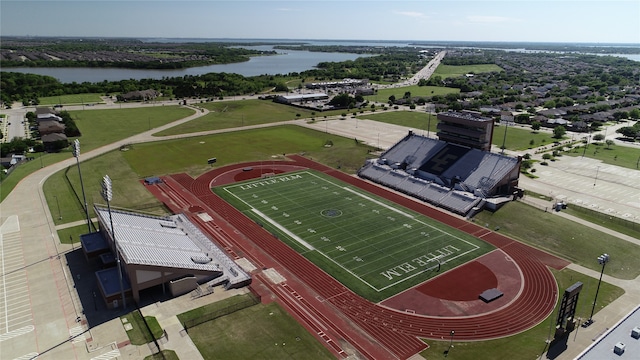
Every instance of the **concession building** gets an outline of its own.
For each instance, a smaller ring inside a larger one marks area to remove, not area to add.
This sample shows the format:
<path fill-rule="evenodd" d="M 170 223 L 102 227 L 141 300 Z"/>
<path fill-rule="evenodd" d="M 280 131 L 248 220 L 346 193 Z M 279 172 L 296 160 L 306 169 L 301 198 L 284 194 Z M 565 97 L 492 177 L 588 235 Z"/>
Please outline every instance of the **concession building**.
<path fill-rule="evenodd" d="M 95 273 L 99 290 L 108 307 L 115 308 L 124 297 L 127 302 L 131 299 L 139 303 L 143 290 L 158 286 L 162 288 L 163 293 L 169 292 L 173 297 L 199 289 L 205 283 L 209 289 L 218 284 L 225 284 L 225 288 L 235 288 L 244 286 L 250 283 L 251 277 L 203 233 L 183 214 L 162 217 L 138 214 L 130 211 L 117 210 L 94 206 L 99 224 L 99 232 L 82 235 L 81 240 L 86 260 L 100 262 L 103 268 Z"/>

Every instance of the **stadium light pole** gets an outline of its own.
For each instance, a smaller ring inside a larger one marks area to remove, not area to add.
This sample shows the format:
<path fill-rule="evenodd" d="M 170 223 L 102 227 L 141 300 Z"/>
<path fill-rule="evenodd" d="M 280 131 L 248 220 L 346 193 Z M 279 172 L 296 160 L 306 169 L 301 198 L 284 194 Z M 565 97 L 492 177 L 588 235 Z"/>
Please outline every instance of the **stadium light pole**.
<path fill-rule="evenodd" d="M 602 279 L 605 266 L 609 261 L 610 258 L 608 254 L 604 253 L 606 254 L 599 255 L 597 259 L 598 263 L 602 265 L 600 276 L 597 288 L 595 295 L 593 304 L 590 317 L 589 318 L 583 325 L 584 327 L 588 327 L 589 326 L 594 322 L 593 317 L 597 300 L 597 298 Z"/>
<path fill-rule="evenodd" d="M 86 198 L 82 175 L 81 173 L 79 160 L 80 152 L 80 143 L 78 139 L 75 139 L 73 143 L 73 156 L 76 158 L 79 175 L 81 186 L 84 203 L 85 215 L 86 215 L 88 230 L 91 234 L 91 222 L 89 214 L 88 206 Z"/>
<path fill-rule="evenodd" d="M 112 183 L 110 178 L 107 174 L 103 177 L 102 188 L 102 195 L 103 199 L 107 202 L 111 231 L 112 239 L 114 246 L 117 264 L 117 269 L 119 277 L 119 281 L 120 287 L 122 304 L 124 310 L 126 307 L 126 302 L 123 285 L 123 280 L 120 257 L 117 244 L 114 228 L 111 210 L 110 205 L 112 198 Z"/>
<path fill-rule="evenodd" d="M 428 114 L 428 122 L 427 133 L 427 137 L 431 136 L 430 135 L 430 131 L 431 113 L 430 105 L 429 103 L 426 107 L 426 110 Z"/>
<path fill-rule="evenodd" d="M 506 140 L 508 125 L 509 127 L 508 121 L 505 121 L 505 129 L 504 133 L 503 142 L 501 148 L 501 154 L 504 154 L 504 152 L 506 145 Z"/>
<path fill-rule="evenodd" d="M 447 357 L 449 353 L 453 346 L 452 344 L 455 333 L 454 329 L 453 331 L 452 329 L 450 332 L 450 342 L 448 348 L 445 352 L 445 357 Z"/>

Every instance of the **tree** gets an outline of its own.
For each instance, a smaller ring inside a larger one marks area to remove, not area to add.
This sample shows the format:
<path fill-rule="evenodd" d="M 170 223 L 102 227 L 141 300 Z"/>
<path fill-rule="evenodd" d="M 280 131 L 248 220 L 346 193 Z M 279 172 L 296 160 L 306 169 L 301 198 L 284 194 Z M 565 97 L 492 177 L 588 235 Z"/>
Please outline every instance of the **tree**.
<path fill-rule="evenodd" d="M 605 142 L 607 146 L 607 149 L 609 149 L 611 145 L 613 145 L 615 142 L 613 140 L 609 139 L 608 138 Z"/>
<path fill-rule="evenodd" d="M 593 136 L 593 140 L 596 141 L 601 141 L 605 139 L 605 136 L 602 134 L 596 134 Z"/>
<path fill-rule="evenodd" d="M 640 136 L 640 128 L 637 126 L 626 126 L 628 127 L 623 127 L 615 131 L 618 133 L 622 135 L 627 138 L 634 139 Z"/>
<path fill-rule="evenodd" d="M 531 125 L 531 127 L 533 131 L 537 131 L 540 130 L 541 126 L 541 123 L 538 121 L 534 121 Z"/>
<path fill-rule="evenodd" d="M 634 119 L 640 119 L 640 109 L 635 108 L 629 111 L 629 118 Z"/>
<path fill-rule="evenodd" d="M 564 126 L 556 126 L 553 130 L 554 138 L 559 139 L 560 139 L 566 134 L 566 130 Z"/>
<path fill-rule="evenodd" d="M 348 94 L 346 93 L 342 93 L 338 95 L 337 95 L 328 102 L 328 104 L 332 105 L 337 107 L 346 108 L 355 103 L 355 99 Z"/>
<path fill-rule="evenodd" d="M 394 103 L 396 99 L 395 95 L 390 95 L 388 99 L 391 104 L 393 104 Z"/>

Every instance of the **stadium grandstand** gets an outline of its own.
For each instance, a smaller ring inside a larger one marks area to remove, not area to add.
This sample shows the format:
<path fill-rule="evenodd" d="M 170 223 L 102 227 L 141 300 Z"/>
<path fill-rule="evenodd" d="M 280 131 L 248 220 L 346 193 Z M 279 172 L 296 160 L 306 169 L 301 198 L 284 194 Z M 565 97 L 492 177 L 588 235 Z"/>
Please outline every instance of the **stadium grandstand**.
<path fill-rule="evenodd" d="M 418 135 L 411 131 L 406 136 L 376 159 L 368 160 L 358 172 L 359 176 L 458 214 L 470 217 L 484 208 L 495 209 L 501 204 L 512 199 L 520 191 L 517 189 L 521 159 L 484 150 L 484 141 L 478 143 L 478 147 L 469 147 L 469 130 L 462 126 L 453 127 L 447 126 L 447 141 L 440 140 Z M 456 143 L 456 130 L 464 138 Z M 491 132 L 491 129 L 480 130 L 476 125 L 475 132 Z M 447 119 L 456 118 L 456 114 L 446 113 Z M 462 114 L 460 117 L 468 119 L 476 115 Z M 493 125 L 491 121 L 481 123 Z"/>
<path fill-rule="evenodd" d="M 202 290 L 200 286 L 206 283 L 206 289 L 212 289 L 215 285 L 224 284 L 227 289 L 241 287 L 250 284 L 251 277 L 208 238 L 183 214 L 162 217 L 140 214 L 128 211 L 109 209 L 94 205 L 98 220 L 100 231 L 80 236 L 84 254 L 88 261 L 100 261 L 103 269 L 96 272 L 98 287 L 108 307 L 117 307 L 122 293 L 127 298 L 131 298 L 136 302 L 140 302 L 140 291 L 160 285 L 164 293 L 168 290 L 173 297 L 193 291 Z M 119 257 L 121 270 L 119 275 L 116 265 Z M 122 277 L 122 285 L 120 285 L 120 273 Z"/>

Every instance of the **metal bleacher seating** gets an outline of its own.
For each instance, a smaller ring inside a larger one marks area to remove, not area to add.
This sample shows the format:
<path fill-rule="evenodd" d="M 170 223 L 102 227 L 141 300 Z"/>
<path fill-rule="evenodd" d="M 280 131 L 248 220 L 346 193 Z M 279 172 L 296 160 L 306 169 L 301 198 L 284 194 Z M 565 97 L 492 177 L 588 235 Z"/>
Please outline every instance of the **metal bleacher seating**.
<path fill-rule="evenodd" d="M 358 172 L 359 176 L 459 214 L 466 215 L 474 208 L 485 203 L 484 199 L 494 192 L 496 187 L 518 164 L 517 159 L 476 149 L 472 149 L 410 133 L 375 160 L 368 161 Z"/>

